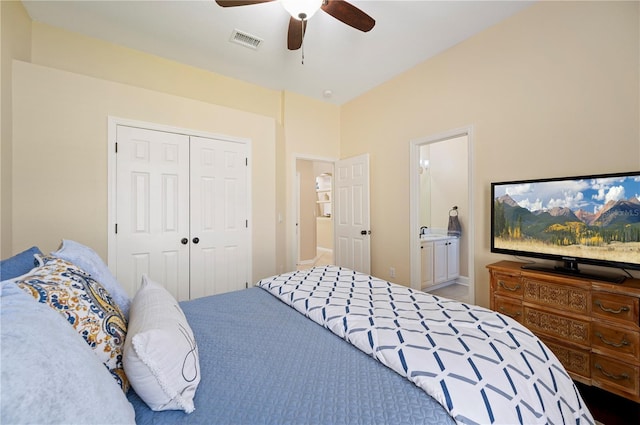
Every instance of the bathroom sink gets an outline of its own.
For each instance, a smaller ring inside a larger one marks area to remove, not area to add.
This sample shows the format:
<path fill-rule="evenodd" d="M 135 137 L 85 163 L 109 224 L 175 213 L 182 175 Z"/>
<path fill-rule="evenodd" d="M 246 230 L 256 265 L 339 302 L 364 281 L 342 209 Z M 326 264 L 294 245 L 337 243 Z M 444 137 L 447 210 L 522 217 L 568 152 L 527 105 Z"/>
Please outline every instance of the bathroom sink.
<path fill-rule="evenodd" d="M 445 239 L 449 238 L 449 236 L 448 235 L 436 234 L 427 234 L 423 235 L 420 235 L 420 240 L 423 241 L 433 241 Z"/>

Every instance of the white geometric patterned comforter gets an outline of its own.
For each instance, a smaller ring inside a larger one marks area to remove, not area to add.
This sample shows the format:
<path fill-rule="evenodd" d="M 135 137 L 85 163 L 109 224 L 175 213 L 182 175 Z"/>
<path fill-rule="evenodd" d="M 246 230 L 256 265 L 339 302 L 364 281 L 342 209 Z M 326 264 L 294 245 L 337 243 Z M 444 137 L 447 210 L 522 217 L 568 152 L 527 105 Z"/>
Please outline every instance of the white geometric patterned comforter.
<path fill-rule="evenodd" d="M 484 308 L 437 297 L 344 268 L 329 266 L 288 273 L 261 280 L 258 285 L 308 317 L 354 345 L 413 382 L 447 409 L 458 424 L 591 424 L 595 423 L 570 377 L 550 350 L 526 328 L 510 318 Z"/>

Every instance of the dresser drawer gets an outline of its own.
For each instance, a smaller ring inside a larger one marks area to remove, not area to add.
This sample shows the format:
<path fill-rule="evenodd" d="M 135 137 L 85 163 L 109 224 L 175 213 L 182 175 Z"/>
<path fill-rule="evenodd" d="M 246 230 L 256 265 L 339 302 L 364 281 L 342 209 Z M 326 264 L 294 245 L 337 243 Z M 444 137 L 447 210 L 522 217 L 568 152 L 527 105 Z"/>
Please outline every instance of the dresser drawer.
<path fill-rule="evenodd" d="M 521 323 L 523 318 L 523 311 L 522 302 L 519 300 L 511 298 L 498 296 L 496 295 L 494 298 L 494 310 L 500 313 L 510 317 Z"/>
<path fill-rule="evenodd" d="M 590 326 L 591 322 L 587 319 L 583 320 L 565 317 L 561 315 L 539 310 L 526 306 L 523 310 L 524 317 L 523 324 L 535 333 L 561 339 L 559 340 L 580 344 L 586 348 L 590 347 Z"/>
<path fill-rule="evenodd" d="M 590 384 L 590 373 L 591 363 L 590 358 L 591 354 L 588 349 L 581 350 L 561 345 L 544 338 L 541 339 L 560 361 L 567 371 L 578 376 L 572 376 L 573 378 L 584 382 L 585 383 Z"/>
<path fill-rule="evenodd" d="M 496 294 L 504 295 L 514 297 L 522 298 L 523 292 L 523 285 L 521 281 L 520 276 L 516 276 L 505 273 L 498 272 L 494 272 L 493 275 L 494 290 Z"/>
<path fill-rule="evenodd" d="M 633 365 L 618 361 L 611 358 L 596 354 L 592 354 L 592 365 L 591 372 L 592 382 L 604 388 L 608 388 L 617 392 L 627 393 L 637 397 L 639 394 L 639 366 Z"/>
<path fill-rule="evenodd" d="M 638 316 L 639 304 L 639 298 L 619 294 L 615 294 L 604 292 L 593 291 L 591 296 L 592 298 L 592 314 L 595 316 L 604 317 L 608 319 L 624 322 L 632 323 L 636 326 L 640 324 Z"/>
<path fill-rule="evenodd" d="M 574 276 L 554 274 L 529 268 L 523 269 L 523 262 L 501 261 L 487 266 L 490 272 L 490 307 L 517 320 L 537 335 L 556 356 L 573 379 L 588 385 L 599 387 L 607 391 L 640 403 L 640 278 L 628 278 L 621 284 L 597 281 L 578 275 Z"/>
<path fill-rule="evenodd" d="M 524 300 L 534 302 L 538 304 L 586 315 L 589 315 L 589 289 L 582 288 L 570 285 L 561 285 L 530 278 L 522 278 L 524 286 Z"/>
<path fill-rule="evenodd" d="M 611 352 L 615 356 L 625 356 L 632 360 L 640 360 L 640 334 L 636 331 L 629 330 L 622 328 L 603 325 L 594 321 L 591 326 L 592 338 L 592 348 Z"/>

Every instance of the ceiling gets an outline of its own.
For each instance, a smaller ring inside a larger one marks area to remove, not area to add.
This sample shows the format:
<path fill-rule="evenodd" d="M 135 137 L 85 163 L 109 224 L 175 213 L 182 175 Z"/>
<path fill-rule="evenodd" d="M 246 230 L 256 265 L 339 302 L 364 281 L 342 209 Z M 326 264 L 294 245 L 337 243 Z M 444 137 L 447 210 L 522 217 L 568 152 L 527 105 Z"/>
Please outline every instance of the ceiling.
<path fill-rule="evenodd" d="M 278 1 L 241 7 L 222 8 L 212 0 L 195 0 L 148 1 L 138 0 L 102 1 L 98 0 L 44 1 L 22 0 L 32 20 L 72 31 L 276 90 L 286 90 L 337 104 L 342 104 L 462 41 L 531 5 L 533 1 L 454 1 L 354 0 L 350 2 L 377 20 L 371 32 L 364 33 L 347 26 L 321 10 L 309 19 L 303 50 L 289 51 L 286 45 L 289 16 Z M 234 28 L 263 40 L 257 50 L 230 42 Z"/>

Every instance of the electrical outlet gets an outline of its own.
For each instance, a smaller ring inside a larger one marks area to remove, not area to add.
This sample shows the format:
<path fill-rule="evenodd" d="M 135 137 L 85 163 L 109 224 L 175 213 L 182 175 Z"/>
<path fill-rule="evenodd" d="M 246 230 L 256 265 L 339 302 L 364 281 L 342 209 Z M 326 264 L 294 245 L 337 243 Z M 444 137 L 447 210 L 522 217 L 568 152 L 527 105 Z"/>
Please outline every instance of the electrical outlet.
<path fill-rule="evenodd" d="M 396 271 L 394 267 L 390 267 L 389 273 L 391 278 L 394 278 L 396 273 Z"/>

